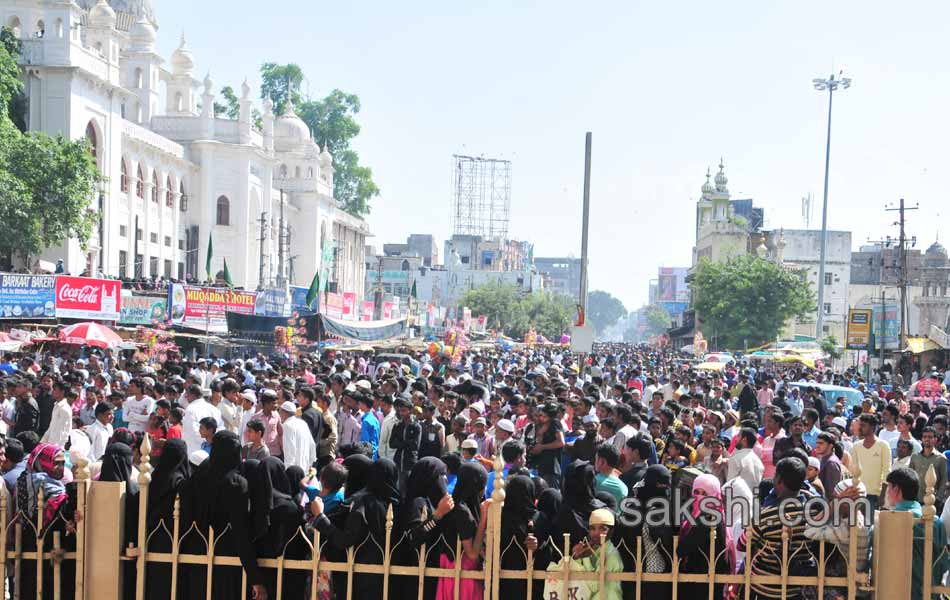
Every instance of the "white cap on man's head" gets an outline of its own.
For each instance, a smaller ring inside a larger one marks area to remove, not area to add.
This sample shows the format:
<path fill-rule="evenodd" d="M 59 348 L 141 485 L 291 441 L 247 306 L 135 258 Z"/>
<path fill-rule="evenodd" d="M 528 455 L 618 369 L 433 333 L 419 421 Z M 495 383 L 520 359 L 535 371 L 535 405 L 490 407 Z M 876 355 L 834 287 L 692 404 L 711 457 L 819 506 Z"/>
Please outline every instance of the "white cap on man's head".
<path fill-rule="evenodd" d="M 296 413 L 297 407 L 293 402 L 288 401 L 284 401 L 280 406 L 280 410 L 290 413 Z"/>

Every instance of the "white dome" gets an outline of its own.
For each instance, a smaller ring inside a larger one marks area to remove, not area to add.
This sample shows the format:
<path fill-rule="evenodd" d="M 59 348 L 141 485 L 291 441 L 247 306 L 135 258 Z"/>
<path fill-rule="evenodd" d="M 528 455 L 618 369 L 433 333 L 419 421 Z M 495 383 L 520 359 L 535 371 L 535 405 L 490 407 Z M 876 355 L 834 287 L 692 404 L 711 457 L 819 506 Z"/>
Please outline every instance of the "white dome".
<path fill-rule="evenodd" d="M 727 187 L 728 179 L 724 172 L 724 166 L 722 158 L 719 165 L 719 171 L 715 177 L 716 191 L 721 192 L 728 192 Z"/>
<path fill-rule="evenodd" d="M 131 28 L 129 34 L 131 42 L 131 49 L 134 51 L 150 51 L 154 50 L 154 44 L 157 36 L 155 29 L 148 20 L 141 16 Z"/>
<path fill-rule="evenodd" d="M 180 44 L 178 48 L 172 53 L 171 60 L 172 67 L 174 75 L 191 75 L 195 67 L 194 57 L 187 47 L 184 34 L 182 33 Z"/>
<path fill-rule="evenodd" d="M 90 8 L 88 18 L 88 23 L 90 27 L 97 28 L 113 28 L 116 23 L 116 13 L 108 3 L 104 0 L 99 0 L 99 2 Z"/>
<path fill-rule="evenodd" d="M 328 150 L 325 144 L 323 150 L 320 156 L 321 164 L 328 165 L 332 164 L 332 156 Z"/>
<path fill-rule="evenodd" d="M 308 126 L 294 113 L 292 103 L 288 101 L 284 113 L 275 120 L 274 131 L 274 146 L 276 151 L 287 151 L 298 150 L 306 146 L 307 142 L 311 141 L 311 136 Z"/>
<path fill-rule="evenodd" d="M 711 174 L 707 168 L 706 180 L 701 189 L 702 195 L 705 196 L 710 195 L 715 192 L 715 189 L 710 181 Z"/>

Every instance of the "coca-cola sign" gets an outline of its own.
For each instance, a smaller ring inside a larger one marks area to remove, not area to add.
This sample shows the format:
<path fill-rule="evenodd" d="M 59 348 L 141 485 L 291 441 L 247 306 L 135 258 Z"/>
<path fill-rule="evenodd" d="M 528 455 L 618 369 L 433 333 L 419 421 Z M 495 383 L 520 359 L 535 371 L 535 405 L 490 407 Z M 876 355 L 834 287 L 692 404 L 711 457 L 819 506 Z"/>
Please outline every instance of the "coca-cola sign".
<path fill-rule="evenodd" d="M 80 318 L 100 320 L 118 320 L 121 307 L 121 285 L 119 281 L 115 280 L 98 279 L 66 276 L 56 276 L 56 316 L 60 318 Z"/>

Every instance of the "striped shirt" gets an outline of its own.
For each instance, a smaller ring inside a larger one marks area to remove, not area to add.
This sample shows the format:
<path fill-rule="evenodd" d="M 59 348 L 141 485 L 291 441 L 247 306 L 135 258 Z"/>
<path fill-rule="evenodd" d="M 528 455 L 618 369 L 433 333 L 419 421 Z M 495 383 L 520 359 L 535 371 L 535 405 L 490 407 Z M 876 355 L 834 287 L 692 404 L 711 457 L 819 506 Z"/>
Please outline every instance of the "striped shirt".
<path fill-rule="evenodd" d="M 785 503 L 762 507 L 758 522 L 752 525 L 752 540 L 746 540 L 746 533 L 741 534 L 740 543 L 747 553 L 752 552 L 751 570 L 754 575 L 782 575 L 783 542 L 782 537 L 783 527 L 779 511 L 781 507 L 785 516 L 785 522 L 797 523 L 789 530 L 788 550 L 789 564 L 789 575 L 806 575 L 797 571 L 795 564 L 806 557 L 817 554 L 810 552 L 811 543 L 805 536 L 804 504 L 805 496 L 800 494 L 796 500 L 789 500 Z M 783 598 L 781 584 L 769 584 L 757 583 L 753 580 L 751 586 L 755 595 L 762 598 Z M 800 595 L 802 586 L 789 584 L 786 587 L 786 597 L 792 598 Z"/>

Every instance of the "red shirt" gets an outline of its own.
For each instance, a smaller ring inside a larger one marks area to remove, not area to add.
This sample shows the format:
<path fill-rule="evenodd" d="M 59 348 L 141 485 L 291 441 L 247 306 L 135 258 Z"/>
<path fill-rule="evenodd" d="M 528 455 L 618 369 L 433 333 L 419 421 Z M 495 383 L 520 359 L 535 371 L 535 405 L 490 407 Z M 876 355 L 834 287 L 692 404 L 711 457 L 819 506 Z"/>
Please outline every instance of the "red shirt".
<path fill-rule="evenodd" d="M 182 439 L 182 425 L 180 424 L 169 426 L 165 439 Z"/>

